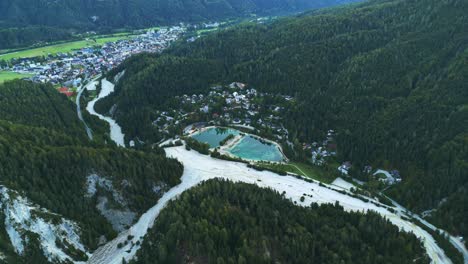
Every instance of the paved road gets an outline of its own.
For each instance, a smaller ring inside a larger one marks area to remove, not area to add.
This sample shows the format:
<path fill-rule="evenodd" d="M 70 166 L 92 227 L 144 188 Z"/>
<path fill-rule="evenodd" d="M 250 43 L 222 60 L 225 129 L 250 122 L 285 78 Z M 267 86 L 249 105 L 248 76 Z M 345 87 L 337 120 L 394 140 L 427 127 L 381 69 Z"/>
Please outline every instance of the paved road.
<path fill-rule="evenodd" d="M 86 90 L 87 86 L 91 84 L 99 78 L 100 78 L 100 75 L 98 75 L 98 76 L 85 85 L 83 85 L 79 88 L 78 93 L 76 98 L 77 112 L 78 117 L 84 125 L 89 139 L 92 140 L 93 140 L 93 136 L 92 131 L 87 124 L 84 119 L 81 111 L 80 100 L 81 97 L 84 90 Z"/>
<path fill-rule="evenodd" d="M 459 239 L 451 235 L 447 232 L 444 230 L 440 229 L 423 219 L 418 215 L 413 213 L 404 207 L 399 204 L 395 201 L 384 194 L 380 193 L 384 196 L 390 200 L 395 207 L 411 216 L 416 219 L 428 228 L 434 231 L 442 232 L 445 235 L 449 237 L 449 240 L 452 245 L 463 255 L 464 261 L 465 264 L 468 264 L 468 251 L 465 246 L 463 242 Z"/>

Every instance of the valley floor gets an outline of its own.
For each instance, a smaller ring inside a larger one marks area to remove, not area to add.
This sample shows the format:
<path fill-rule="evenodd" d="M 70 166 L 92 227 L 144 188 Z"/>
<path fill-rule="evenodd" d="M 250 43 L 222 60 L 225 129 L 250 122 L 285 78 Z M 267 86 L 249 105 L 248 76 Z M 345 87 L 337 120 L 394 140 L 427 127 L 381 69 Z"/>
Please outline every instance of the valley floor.
<path fill-rule="evenodd" d="M 109 95 L 114 92 L 115 85 L 105 79 L 103 79 L 101 83 L 101 90 L 98 96 L 87 105 L 86 110 L 91 114 L 98 117 L 102 120 L 108 123 L 110 127 L 110 136 L 113 141 L 119 146 L 125 146 L 124 139 L 124 135 L 121 128 L 116 121 L 109 117 L 101 115 L 95 111 L 94 107 L 97 101 Z"/>
<path fill-rule="evenodd" d="M 383 205 L 379 207 L 370 202 L 366 202 L 338 192 L 333 189 L 339 187 L 321 186 L 316 182 L 306 182 L 291 176 L 280 176 L 271 172 L 265 171 L 260 172 L 249 168 L 244 164 L 214 159 L 209 156 L 202 155 L 194 151 L 188 151 L 183 146 L 166 149 L 167 156 L 178 159 L 185 166 L 181 184 L 168 191 L 157 204 L 142 216 L 137 223 L 128 230 L 122 233 L 114 240 L 97 250 L 90 259 L 88 263 L 121 263 L 123 258 L 128 260 L 135 256 L 142 239 L 161 211 L 170 200 L 174 199 L 183 192 L 195 186 L 204 181 L 215 178 L 227 179 L 236 182 L 243 182 L 253 184 L 263 188 L 270 188 L 284 194 L 286 198 L 301 206 L 308 206 L 312 203 L 333 203 L 338 202 L 348 211 L 365 211 L 372 210 L 377 212 L 405 231 L 412 232 L 421 239 L 433 263 L 452 263 L 435 241 L 431 235 L 416 225 L 385 209 Z M 302 203 L 300 197 L 304 197 Z"/>
<path fill-rule="evenodd" d="M 402 230 L 414 233 L 423 243 L 432 262 L 448 264 L 452 263 L 430 234 L 412 222 L 405 220 L 409 218 L 404 207 L 396 207 L 395 213 L 390 212 L 384 205 L 368 197 L 364 197 L 372 202 L 366 202 L 342 193 L 347 192 L 350 186 L 343 181 L 339 180 L 328 186 L 318 182 L 308 182 L 292 176 L 283 176 L 267 171 L 259 171 L 249 168 L 246 164 L 215 159 L 192 150 L 188 152 L 184 146 L 165 148 L 167 156 L 178 159 L 184 165 L 184 173 L 181 179 L 181 183 L 164 194 L 157 204 L 140 217 L 137 223 L 127 230 L 123 232 L 115 239 L 96 250 L 87 263 L 96 264 L 122 264 L 122 259 L 129 260 L 133 258 L 140 247 L 143 238 L 151 227 L 161 211 L 171 200 L 175 199 L 182 193 L 209 179 L 220 178 L 230 180 L 234 182 L 243 182 L 257 185 L 262 188 L 270 188 L 279 192 L 299 206 L 308 206 L 312 203 L 322 204 L 339 202 L 347 211 L 374 211 L 386 218 Z M 94 106 L 96 102 L 112 93 L 115 86 L 104 78 L 99 96 L 88 104 L 87 111 L 109 123 L 111 138 L 117 145 L 125 147 L 123 134 L 119 125 L 112 118 L 95 113 Z"/>

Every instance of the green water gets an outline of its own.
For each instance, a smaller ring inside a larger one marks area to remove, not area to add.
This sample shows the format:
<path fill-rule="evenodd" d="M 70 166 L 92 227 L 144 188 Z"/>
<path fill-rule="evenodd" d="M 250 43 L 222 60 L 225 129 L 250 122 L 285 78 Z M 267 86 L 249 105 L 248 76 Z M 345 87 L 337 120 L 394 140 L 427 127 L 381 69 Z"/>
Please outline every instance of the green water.
<path fill-rule="evenodd" d="M 239 143 L 229 150 L 230 153 L 238 157 L 251 160 L 264 161 L 269 161 L 278 162 L 283 160 L 283 156 L 282 154 L 276 145 L 263 143 L 257 139 L 250 136 L 245 136 Z"/>
<path fill-rule="evenodd" d="M 225 128 L 210 128 L 200 133 L 191 136 L 195 139 L 200 142 L 203 142 L 209 144 L 211 148 L 215 148 L 219 146 L 220 141 L 224 140 L 226 138 L 231 134 L 235 136 L 241 133 L 237 130 Z"/>

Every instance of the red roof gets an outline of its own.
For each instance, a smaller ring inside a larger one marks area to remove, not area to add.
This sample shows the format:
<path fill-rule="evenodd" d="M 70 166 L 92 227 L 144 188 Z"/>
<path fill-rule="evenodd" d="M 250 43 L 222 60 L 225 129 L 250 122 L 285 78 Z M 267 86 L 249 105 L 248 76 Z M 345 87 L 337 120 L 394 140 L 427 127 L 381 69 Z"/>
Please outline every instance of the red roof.
<path fill-rule="evenodd" d="M 71 91 L 67 92 L 62 92 L 60 93 L 67 95 L 65 96 L 70 97 L 74 95 L 75 93 Z"/>
<path fill-rule="evenodd" d="M 75 92 L 68 90 L 70 89 L 66 87 L 62 87 L 57 90 L 62 94 L 64 94 L 68 97 L 71 97 L 72 96 L 76 93 Z"/>

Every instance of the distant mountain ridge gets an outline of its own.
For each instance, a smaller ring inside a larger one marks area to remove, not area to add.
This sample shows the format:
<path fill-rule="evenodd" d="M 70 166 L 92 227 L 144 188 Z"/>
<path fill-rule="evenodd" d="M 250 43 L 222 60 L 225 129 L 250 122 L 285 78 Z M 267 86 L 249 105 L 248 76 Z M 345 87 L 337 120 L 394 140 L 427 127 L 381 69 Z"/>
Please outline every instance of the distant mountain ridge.
<path fill-rule="evenodd" d="M 4 24 L 4 27 L 38 25 L 45 26 L 83 28 L 106 27 L 138 27 L 164 23 L 185 22 L 208 20 L 214 20 L 254 13 L 259 14 L 274 14 L 300 11 L 312 8 L 319 8 L 346 3 L 354 2 L 358 0 L 221 0 L 215 1 L 193 0 L 92 0 L 63 0 L 59 1 L 45 0 L 0 0 L 0 26 Z"/>
<path fill-rule="evenodd" d="M 170 25 L 182 22 L 189 22 L 216 21 L 230 18 L 245 17 L 253 14 L 260 15 L 277 15 L 303 11 L 309 9 L 320 8 L 359 1 L 363 0 L 218 0 L 214 1 L 198 0 L 61 0 L 57 1 L 51 0 L 0 0 L 0 49 L 7 49 L 24 47 L 43 42 L 52 42 L 60 40 L 71 40 L 75 32 L 91 31 L 108 32 L 116 29 L 127 28 L 140 28 L 161 25 Z"/>

